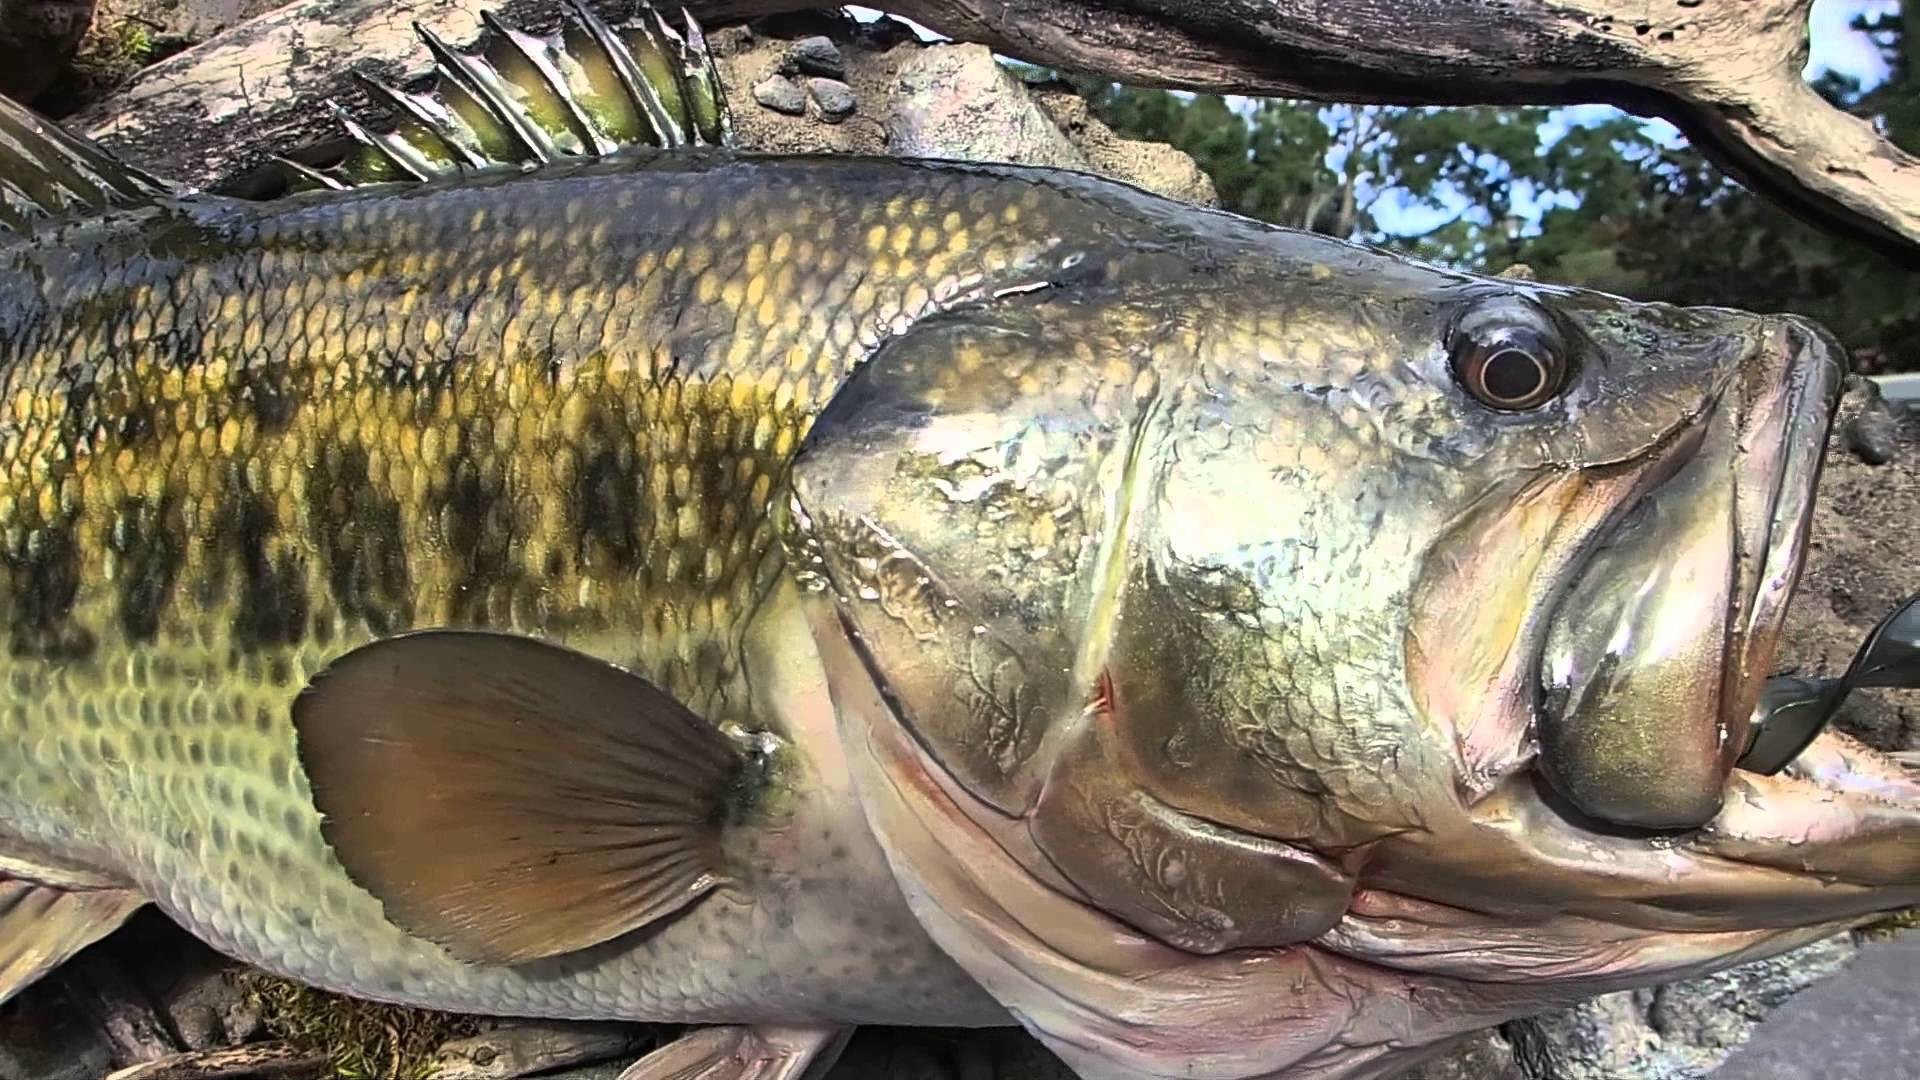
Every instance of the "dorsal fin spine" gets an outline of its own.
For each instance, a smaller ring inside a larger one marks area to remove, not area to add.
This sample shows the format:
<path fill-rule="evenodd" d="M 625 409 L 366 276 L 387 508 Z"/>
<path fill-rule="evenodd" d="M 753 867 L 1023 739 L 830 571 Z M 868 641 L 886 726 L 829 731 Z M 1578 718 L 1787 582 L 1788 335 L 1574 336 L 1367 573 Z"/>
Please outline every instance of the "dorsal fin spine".
<path fill-rule="evenodd" d="M 174 193 L 166 184 L 120 161 L 88 140 L 68 132 L 9 99 L 0 96 L 0 235 L 28 233 L 39 220 L 69 218 L 150 204 Z"/>
<path fill-rule="evenodd" d="M 542 163 L 551 161 L 558 155 L 551 142 L 530 123 L 523 110 L 499 91 L 498 86 L 470 56 L 453 49 L 423 25 L 416 23 L 414 28 L 438 63 L 439 69 L 489 113 L 501 129 L 518 143 L 533 159 Z"/>
<path fill-rule="evenodd" d="M 622 38 L 582 0 L 571 0 L 571 8 L 582 21 L 600 47 L 630 99 L 648 121 L 661 145 L 670 148 L 680 145 L 678 129 L 660 90 L 640 69 L 639 63 Z"/>
<path fill-rule="evenodd" d="M 485 11 L 481 16 L 484 25 L 537 76 L 537 86 L 519 88 L 526 93 L 535 93 L 556 107 L 573 137 L 588 154 L 608 153 L 612 147 L 605 146 L 569 91 L 563 78 L 547 57 L 546 42 L 523 33 L 505 24 L 493 12 Z"/>
<path fill-rule="evenodd" d="M 359 75 L 360 84 L 372 97 L 433 135 L 437 144 L 444 150 L 447 157 L 458 165 L 469 167 L 478 167 L 486 163 L 471 148 L 450 132 L 451 122 L 444 110 L 429 108 L 429 103 L 417 96 L 395 88 L 370 76 Z"/>
<path fill-rule="evenodd" d="M 731 127 L 717 66 L 698 23 L 687 15 L 685 32 L 676 30 L 650 5 L 642 3 L 631 20 L 613 27 L 580 0 L 568 0 L 562 26 L 544 38 L 517 30 L 489 11 L 481 16 L 492 42 L 482 49 L 456 48 L 424 28 L 415 27 L 433 60 L 437 85 L 419 93 L 361 76 L 367 95 L 391 113 L 396 123 L 378 127 L 342 114 L 342 125 L 359 150 L 338 166 L 287 169 L 289 186 L 297 189 L 436 178 L 490 165 L 541 164 L 563 158 L 604 156 L 628 145 L 649 144 L 670 149 L 693 145 L 731 145 Z"/>

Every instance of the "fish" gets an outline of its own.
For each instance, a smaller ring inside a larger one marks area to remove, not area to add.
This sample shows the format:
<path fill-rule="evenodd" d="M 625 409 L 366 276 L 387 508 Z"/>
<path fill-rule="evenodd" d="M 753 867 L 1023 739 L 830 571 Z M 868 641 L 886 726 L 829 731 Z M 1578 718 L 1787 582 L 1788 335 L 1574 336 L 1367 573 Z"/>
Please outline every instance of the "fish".
<path fill-rule="evenodd" d="M 436 49 L 452 111 L 407 97 L 399 133 L 361 129 L 361 177 L 301 162 L 286 173 L 306 190 L 267 200 L 175 189 L 9 102 L 0 118 L 0 990 L 7 998 L 148 904 L 231 957 L 303 983 L 369 999 L 491 1015 L 684 1023 L 689 1032 L 630 1066 L 625 1080 L 791 1078 L 829 1066 L 857 1025 L 1024 1026 L 1084 1078 L 1355 1078 L 1387 1074 L 1499 1020 L 1779 953 L 1920 901 L 1920 778 L 1823 723 L 1845 691 L 1914 676 L 1914 615 L 1896 612 L 1834 683 L 1782 682 L 1774 662 L 1847 361 L 1831 335 L 1802 317 L 1667 305 L 1461 271 L 1188 205 L 1073 171 L 962 162 L 741 154 L 690 94 L 678 143 L 644 123 L 631 50 L 584 8 L 558 39 L 512 39 L 548 96 L 504 93 L 485 57 Z M 571 101 L 585 85 L 629 95 L 628 125 L 663 145 L 600 145 Z"/>

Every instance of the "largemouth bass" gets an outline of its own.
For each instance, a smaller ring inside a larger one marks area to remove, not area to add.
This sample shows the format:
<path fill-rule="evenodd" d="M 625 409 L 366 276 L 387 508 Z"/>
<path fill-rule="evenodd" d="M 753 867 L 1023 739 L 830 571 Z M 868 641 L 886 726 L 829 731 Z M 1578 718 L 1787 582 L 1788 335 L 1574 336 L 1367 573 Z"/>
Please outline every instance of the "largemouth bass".
<path fill-rule="evenodd" d="M 1452 1035 L 1578 997 L 1713 969 L 1788 948 L 1920 899 L 1920 786 L 1900 765 L 1827 733 L 1770 775 L 1749 755 L 1844 365 L 1835 343 L 1802 319 L 1660 305 L 1460 273 L 1168 201 L 1092 176 L 1001 166 L 654 150 L 259 202 L 174 192 L 10 105 L 0 111 L 0 169 L 15 230 L 0 246 L 0 686 L 0 995 L 10 994 L 147 902 L 244 962 L 347 994 L 468 1012 L 711 1024 L 634 1065 L 630 1078 L 800 1076 L 860 1024 L 1026 1025 L 1086 1077 L 1364 1077 L 1404 1065 Z"/>

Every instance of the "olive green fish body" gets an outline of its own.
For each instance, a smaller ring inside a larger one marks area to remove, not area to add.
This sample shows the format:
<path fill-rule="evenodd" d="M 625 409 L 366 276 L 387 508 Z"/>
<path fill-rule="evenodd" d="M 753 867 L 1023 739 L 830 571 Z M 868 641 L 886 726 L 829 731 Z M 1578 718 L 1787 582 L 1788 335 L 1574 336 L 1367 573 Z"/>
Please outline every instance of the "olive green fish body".
<path fill-rule="evenodd" d="M 850 800 L 805 762 L 838 753 L 791 729 L 792 695 L 775 688 L 806 635 L 766 629 L 792 616 L 775 532 L 790 458 L 813 417 L 855 365 L 893 330 L 972 298 L 1048 282 L 1066 235 L 1118 234 L 1123 220 L 1064 188 L 1012 173 L 875 163 L 644 157 L 459 185 L 328 195 L 265 205 L 194 199 L 75 224 L 0 251 L 9 298 L 0 317 L 0 608 L 6 634 L 0 736 L 0 839 L 129 878 L 186 926 L 237 956 L 315 983 L 429 1005 L 499 1012 L 688 1019 L 992 1020 L 1001 1015 L 914 926 Z M 734 844 L 743 879 L 655 936 L 513 970 L 465 964 L 393 927 L 330 853 L 297 752 L 288 709 L 316 671 L 353 646 L 418 627 L 481 627 L 548 639 L 628 667 L 727 730 L 775 732 L 802 745 L 769 757 Z M 851 919 L 837 905 L 848 892 L 872 899 Z"/>

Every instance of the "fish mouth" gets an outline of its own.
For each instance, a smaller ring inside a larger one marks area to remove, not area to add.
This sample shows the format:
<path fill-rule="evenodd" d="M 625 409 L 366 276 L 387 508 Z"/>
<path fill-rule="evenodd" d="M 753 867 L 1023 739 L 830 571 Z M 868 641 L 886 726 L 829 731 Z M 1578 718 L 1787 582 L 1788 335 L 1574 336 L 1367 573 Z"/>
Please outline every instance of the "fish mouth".
<path fill-rule="evenodd" d="M 1729 775 L 1754 743 L 1756 709 L 1775 658 L 1789 598 L 1801 572 L 1828 432 L 1844 376 L 1842 353 L 1820 330 L 1794 318 L 1771 319 L 1757 357 L 1740 366 L 1701 416 L 1667 441 L 1633 479 L 1617 510 L 1569 564 L 1536 656 L 1534 693 L 1539 772 L 1580 815 L 1619 826 L 1650 829 L 1695 828 L 1712 819 L 1723 805 Z"/>
<path fill-rule="evenodd" d="M 1361 877 L 1364 889 L 1454 911 L 1433 915 L 1469 938 L 1495 927 L 1527 930 L 1514 949 L 1556 937 L 1588 972 L 1629 962 L 1669 970 L 1684 957 L 1715 948 L 1711 934 L 1759 934 L 1864 919 L 1920 900 L 1920 777 L 1893 759 L 1816 724 L 1771 747 L 1764 699 L 1789 599 L 1802 568 L 1825 445 L 1844 374 L 1838 347 L 1818 329 L 1794 319 L 1772 319 L 1760 351 L 1730 376 L 1706 411 L 1636 466 L 1606 465 L 1564 502 L 1574 520 L 1598 492 L 1612 505 L 1556 563 L 1561 586 L 1548 597 L 1536 648 L 1531 704 L 1538 742 L 1514 752 L 1519 761 L 1462 794 L 1459 818 L 1436 813 L 1430 833 L 1390 838 L 1377 847 Z M 1417 944 L 1354 928 L 1345 945 L 1380 963 L 1420 965 Z M 1433 649 L 1416 657 L 1445 659 L 1472 654 Z M 1482 532 L 1508 552 L 1515 542 L 1499 532 Z M 1461 743 L 1493 760 L 1489 741 Z"/>

